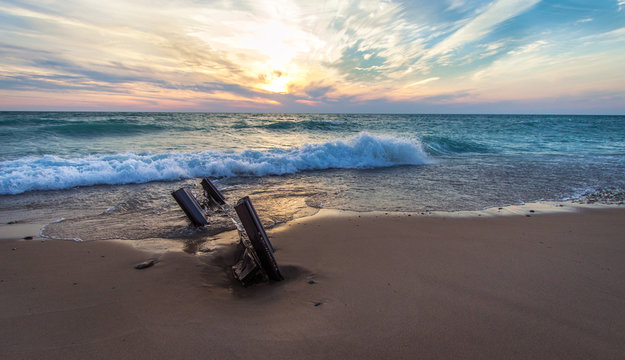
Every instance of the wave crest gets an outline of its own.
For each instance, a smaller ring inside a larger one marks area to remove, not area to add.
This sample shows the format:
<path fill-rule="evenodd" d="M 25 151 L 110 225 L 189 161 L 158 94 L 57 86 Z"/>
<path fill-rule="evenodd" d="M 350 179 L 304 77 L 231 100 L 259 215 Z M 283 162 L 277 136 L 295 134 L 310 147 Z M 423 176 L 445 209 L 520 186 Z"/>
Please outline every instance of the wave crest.
<path fill-rule="evenodd" d="M 73 158 L 66 158 L 50 155 L 0 162 L 0 194 L 15 194 L 35 190 L 53 190 L 102 184 L 117 184 L 142 183 L 151 181 L 178 180 L 183 178 L 282 175 L 304 171 L 342 168 L 349 169 L 359 169 L 405 165 L 416 165 L 428 163 L 428 158 L 418 141 L 388 137 L 374 136 L 366 133 L 362 133 L 346 141 L 336 141 L 317 144 L 307 144 L 293 149 L 274 149 L 266 151 L 222 152 L 217 151 L 146 153 L 141 154 L 131 153 L 104 155 L 95 155 Z"/>

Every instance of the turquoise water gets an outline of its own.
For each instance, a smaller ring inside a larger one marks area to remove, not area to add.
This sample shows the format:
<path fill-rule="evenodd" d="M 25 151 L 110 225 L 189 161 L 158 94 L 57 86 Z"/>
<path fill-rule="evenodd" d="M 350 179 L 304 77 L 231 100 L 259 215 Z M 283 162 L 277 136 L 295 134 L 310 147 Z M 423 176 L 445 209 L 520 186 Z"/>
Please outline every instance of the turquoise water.
<path fill-rule="evenodd" d="M 427 153 L 435 156 L 457 153 L 466 153 L 596 155 L 622 155 L 625 135 L 625 116 L 486 115 L 377 115 L 355 114 L 241 114 L 183 113 L 85 113 L 63 112 L 0 112 L 0 160 L 13 160 L 29 156 L 58 155 L 68 159 L 88 155 L 127 153 L 146 153 L 261 150 L 282 149 L 346 139 L 364 132 L 377 136 L 382 135 L 413 140 L 424 143 Z"/>
<path fill-rule="evenodd" d="M 432 210 L 469 210 L 541 200 L 565 200 L 605 188 L 625 188 L 625 116 L 477 115 L 262 114 L 160 113 L 0 112 L 0 214 L 14 217 L 18 208 L 30 207 L 34 218 L 50 220 L 48 213 L 67 213 L 68 218 L 48 227 L 64 237 L 88 237 L 94 234 L 84 229 L 84 223 L 113 225 L 120 221 L 142 223 L 128 238 L 179 236 L 186 226 L 168 192 L 185 185 L 197 191 L 198 178 L 207 176 L 215 179 L 231 201 L 248 194 L 266 215 L 264 220 L 270 225 L 308 214 L 321 207 L 355 210 L 427 211 Z M 107 229 L 106 236 L 114 238 L 120 233 Z"/>

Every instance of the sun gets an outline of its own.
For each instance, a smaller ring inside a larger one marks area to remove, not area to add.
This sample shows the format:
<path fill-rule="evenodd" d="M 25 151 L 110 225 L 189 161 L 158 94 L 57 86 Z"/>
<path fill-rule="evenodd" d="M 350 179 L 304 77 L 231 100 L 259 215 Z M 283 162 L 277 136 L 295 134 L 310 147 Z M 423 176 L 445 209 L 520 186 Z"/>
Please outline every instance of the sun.
<path fill-rule="evenodd" d="M 268 74 L 263 74 L 259 76 L 260 79 L 263 83 L 259 87 L 264 90 L 274 93 L 284 94 L 288 93 L 288 86 L 291 81 L 291 78 L 285 75 L 280 71 L 275 70 Z"/>

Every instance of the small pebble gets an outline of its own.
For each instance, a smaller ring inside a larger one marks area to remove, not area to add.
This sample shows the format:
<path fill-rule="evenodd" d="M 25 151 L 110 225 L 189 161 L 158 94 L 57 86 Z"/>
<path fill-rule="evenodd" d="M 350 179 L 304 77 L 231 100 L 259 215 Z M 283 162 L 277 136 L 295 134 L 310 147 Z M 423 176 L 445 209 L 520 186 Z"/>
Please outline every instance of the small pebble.
<path fill-rule="evenodd" d="M 135 269 L 144 269 L 152 266 L 155 264 L 155 260 L 153 259 L 146 261 L 139 264 L 135 265 Z"/>

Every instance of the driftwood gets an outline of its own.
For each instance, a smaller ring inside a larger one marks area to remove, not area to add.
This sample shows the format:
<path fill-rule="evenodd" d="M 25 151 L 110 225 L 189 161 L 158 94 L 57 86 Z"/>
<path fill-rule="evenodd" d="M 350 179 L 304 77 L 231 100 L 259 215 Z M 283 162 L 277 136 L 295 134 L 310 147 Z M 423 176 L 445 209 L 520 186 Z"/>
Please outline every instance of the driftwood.
<path fill-rule="evenodd" d="M 136 265 L 135 264 L 135 269 L 141 270 L 152 266 L 157 262 L 155 259 L 150 259 L 143 262 Z"/>

